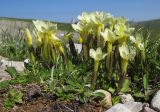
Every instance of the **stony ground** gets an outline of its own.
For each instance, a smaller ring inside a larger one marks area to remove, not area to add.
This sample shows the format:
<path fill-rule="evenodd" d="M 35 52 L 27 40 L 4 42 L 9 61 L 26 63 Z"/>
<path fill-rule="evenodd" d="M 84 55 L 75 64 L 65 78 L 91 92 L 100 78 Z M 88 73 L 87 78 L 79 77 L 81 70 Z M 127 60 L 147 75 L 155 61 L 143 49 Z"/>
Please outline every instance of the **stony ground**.
<path fill-rule="evenodd" d="M 95 103 L 91 103 L 83 104 L 76 101 L 68 102 L 64 102 L 55 100 L 55 98 L 51 95 L 46 93 L 42 93 L 39 86 L 34 84 L 27 84 L 29 85 L 25 85 L 21 86 L 21 85 L 12 86 L 12 88 L 20 89 L 22 92 L 22 89 L 24 94 L 23 99 L 23 104 L 19 104 L 15 105 L 12 109 L 7 109 L 3 108 L 3 102 L 6 95 L 6 93 L 5 91 L 1 92 L 0 99 L 0 112 L 101 112 L 105 110 L 106 109 L 102 108 L 103 107 Z"/>

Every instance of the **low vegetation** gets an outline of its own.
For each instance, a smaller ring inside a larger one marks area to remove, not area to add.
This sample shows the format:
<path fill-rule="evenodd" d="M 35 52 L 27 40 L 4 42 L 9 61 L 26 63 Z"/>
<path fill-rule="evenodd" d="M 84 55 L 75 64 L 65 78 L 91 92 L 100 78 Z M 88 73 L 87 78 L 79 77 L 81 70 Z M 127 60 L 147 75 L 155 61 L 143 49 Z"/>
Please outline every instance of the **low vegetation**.
<path fill-rule="evenodd" d="M 29 62 L 26 65 L 26 70 L 20 74 L 13 68 L 8 67 L 6 71 L 11 74 L 12 80 L 1 82 L 0 86 L 0 90 L 7 89 L 8 93 L 3 105 L 7 108 L 12 108 L 16 103 L 21 104 L 23 101 L 23 94 L 20 90 L 16 91 L 10 88 L 11 85 L 25 85 L 31 83 L 35 83 L 41 87 L 43 92 L 52 95 L 56 100 L 69 102 L 76 101 L 83 103 L 93 102 L 97 102 L 104 106 L 106 106 L 104 98 L 104 91 L 109 91 L 112 95 L 112 103 L 115 104 L 120 102 L 119 93 L 129 93 L 133 95 L 137 101 L 149 101 L 151 97 L 159 87 L 157 84 L 160 78 L 160 40 L 157 36 L 156 39 L 151 38 L 151 32 L 147 31 L 142 28 L 133 28 L 124 17 L 116 18 L 112 15 L 108 13 L 101 12 L 85 13 L 85 12 L 77 18 L 77 23 L 70 25 L 73 27 L 68 26 L 64 27 L 59 24 L 55 24 L 45 21 L 33 20 L 34 29 L 24 28 L 23 33 L 19 33 L 14 37 L 8 32 L 3 32 L 2 39 L 2 43 L 0 43 L 0 53 L 12 60 L 23 60 L 28 58 Z M 79 34 L 79 44 L 82 45 L 82 49 L 80 53 L 77 52 L 73 39 L 73 33 L 69 32 L 65 34 L 63 39 L 59 39 L 56 35 L 57 29 L 68 29 L 68 31 L 72 31 L 72 27 L 75 32 Z"/>

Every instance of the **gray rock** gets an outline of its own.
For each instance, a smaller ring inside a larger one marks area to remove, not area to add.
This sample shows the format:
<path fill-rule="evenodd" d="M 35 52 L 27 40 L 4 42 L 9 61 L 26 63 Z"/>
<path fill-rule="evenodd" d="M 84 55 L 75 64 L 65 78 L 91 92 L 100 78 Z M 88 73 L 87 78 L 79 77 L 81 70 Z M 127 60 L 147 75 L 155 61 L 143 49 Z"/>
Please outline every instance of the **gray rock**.
<path fill-rule="evenodd" d="M 119 104 L 121 103 L 117 104 L 113 106 L 109 109 L 106 111 L 104 112 L 133 112 L 131 111 L 123 104 Z"/>
<path fill-rule="evenodd" d="M 0 68 L 5 69 L 6 69 L 6 66 L 11 67 L 15 67 L 15 69 L 19 72 L 25 71 L 23 70 L 25 69 L 24 62 L 17 61 L 13 61 L 1 60 L 1 64 Z"/>
<path fill-rule="evenodd" d="M 0 60 L 9 60 L 9 59 L 0 55 Z"/>
<path fill-rule="evenodd" d="M 143 108 L 151 106 L 149 104 L 149 103 L 143 103 Z"/>
<path fill-rule="evenodd" d="M 102 89 L 94 91 L 94 95 L 96 93 L 102 93 L 104 96 L 103 100 L 100 101 L 100 104 L 105 107 L 108 108 L 110 108 L 112 105 L 112 100 L 111 93 L 107 92 L 109 91 L 101 90 Z"/>
<path fill-rule="evenodd" d="M 143 111 L 144 112 L 158 112 L 148 107 L 145 107 Z"/>
<path fill-rule="evenodd" d="M 143 104 L 141 102 L 137 102 L 129 101 L 131 102 L 127 102 L 123 105 L 130 110 L 132 112 L 141 112 L 143 108 Z"/>
<path fill-rule="evenodd" d="M 151 103 L 151 107 L 158 111 L 160 111 L 160 89 L 155 95 L 152 100 Z"/>
<path fill-rule="evenodd" d="M 5 71 L 6 70 L 0 69 L 0 82 L 7 80 L 10 80 L 11 78 L 11 76 L 9 75 L 10 74 Z"/>
<path fill-rule="evenodd" d="M 82 44 L 74 44 L 76 49 L 78 52 L 79 54 L 81 52 L 82 48 Z"/>
<path fill-rule="evenodd" d="M 82 44 L 78 44 L 74 43 L 75 47 L 75 49 L 76 49 L 78 54 L 81 52 L 82 48 Z M 68 43 L 66 47 L 69 48 L 69 47 Z"/>
<path fill-rule="evenodd" d="M 143 104 L 140 102 L 128 101 L 130 102 L 126 102 L 125 104 L 119 104 L 115 105 L 105 112 L 142 112 L 143 108 Z"/>
<path fill-rule="evenodd" d="M 121 102 L 124 103 L 131 101 L 135 102 L 134 101 L 134 100 L 132 96 L 130 95 L 132 94 L 123 94 L 119 95 L 121 99 Z"/>

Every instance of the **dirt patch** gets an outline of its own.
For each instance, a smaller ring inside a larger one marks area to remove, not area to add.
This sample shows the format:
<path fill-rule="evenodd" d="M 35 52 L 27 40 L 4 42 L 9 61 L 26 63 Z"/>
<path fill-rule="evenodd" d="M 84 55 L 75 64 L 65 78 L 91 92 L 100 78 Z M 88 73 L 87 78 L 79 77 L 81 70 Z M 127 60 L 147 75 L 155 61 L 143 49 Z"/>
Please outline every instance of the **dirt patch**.
<path fill-rule="evenodd" d="M 67 102 L 55 100 L 57 99 L 52 95 L 46 94 L 48 93 L 43 93 L 35 95 L 32 98 L 29 94 L 28 96 L 28 92 L 31 91 L 28 89 L 28 91 L 26 90 L 28 87 L 32 88 L 34 87 L 35 89 L 35 83 L 33 87 L 30 87 L 33 85 L 26 85 L 22 87 L 18 86 L 12 86 L 15 88 L 19 90 L 20 89 L 24 92 L 23 103 L 24 104 L 18 104 L 13 107 L 14 108 L 9 109 L 5 109 L 3 106 L 4 100 L 6 97 L 6 95 L 7 91 L 3 93 L 1 93 L 0 98 L 0 112 L 101 112 L 105 110 L 103 107 L 98 104 L 94 102 L 90 103 L 83 104 L 77 101 Z M 38 90 L 34 90 L 35 92 L 36 93 L 37 91 Z M 32 92 L 32 96 L 34 93 L 34 92 Z"/>
<path fill-rule="evenodd" d="M 0 106 L 0 110 L 3 112 L 100 112 L 104 111 L 104 108 L 103 108 L 99 105 L 94 104 L 90 103 L 85 104 L 81 104 L 77 102 L 71 102 L 69 103 L 56 101 L 52 100 L 48 100 L 42 97 L 39 98 L 30 102 L 25 102 L 21 105 L 17 105 L 15 106 L 11 109 L 6 109 L 2 107 L 2 105 L 3 99 L 1 98 L 2 100 L 0 101 L 2 101 Z"/>

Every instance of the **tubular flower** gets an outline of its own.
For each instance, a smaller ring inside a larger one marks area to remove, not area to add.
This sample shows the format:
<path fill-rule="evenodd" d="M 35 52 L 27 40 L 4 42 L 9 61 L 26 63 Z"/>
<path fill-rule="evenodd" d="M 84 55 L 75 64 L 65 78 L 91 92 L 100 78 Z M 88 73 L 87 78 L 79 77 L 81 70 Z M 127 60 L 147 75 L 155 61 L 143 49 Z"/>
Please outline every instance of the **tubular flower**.
<path fill-rule="evenodd" d="M 80 43 L 82 43 L 83 54 L 85 61 L 88 61 L 89 55 L 89 50 L 88 41 L 86 40 L 90 39 L 88 37 L 92 30 L 92 26 L 90 18 L 90 14 L 89 14 L 85 12 L 83 12 L 81 16 L 80 14 L 78 17 L 78 23 L 76 24 L 72 24 L 73 29 L 80 34 Z"/>
<path fill-rule="evenodd" d="M 139 34 L 138 36 L 137 34 L 136 39 L 134 36 L 130 36 L 130 40 L 134 43 L 137 48 L 142 51 L 144 50 L 144 42 L 143 44 L 142 39 Z"/>
<path fill-rule="evenodd" d="M 135 50 L 131 49 L 129 49 L 127 45 L 121 45 L 123 46 L 119 47 L 120 56 L 124 59 L 126 60 L 133 59 L 134 58 L 136 54 Z"/>
<path fill-rule="evenodd" d="M 91 24 L 92 26 L 91 22 L 91 18 L 90 14 L 89 14 L 85 12 L 83 12 L 81 16 L 80 14 L 77 18 L 78 19 L 78 23 L 76 24 L 72 24 L 73 29 L 79 33 L 81 34 L 79 35 L 88 35 L 91 31 L 91 27 L 92 29 Z"/>
<path fill-rule="evenodd" d="M 99 61 L 105 58 L 107 56 L 106 52 L 104 55 L 102 52 L 101 48 L 97 48 L 97 50 L 91 49 L 90 50 L 90 55 L 95 61 Z"/>
<path fill-rule="evenodd" d="M 49 22 L 39 21 L 41 20 L 35 20 L 37 21 L 33 21 L 33 23 L 37 31 L 42 32 L 47 31 L 51 31 L 52 33 L 56 33 L 57 29 L 57 24 L 53 24 Z"/>
<path fill-rule="evenodd" d="M 126 45 L 123 45 L 119 47 L 119 50 L 121 58 L 121 66 L 120 64 L 121 70 L 121 76 L 120 77 L 118 87 L 119 85 L 118 90 L 120 90 L 121 89 L 124 83 L 126 75 L 128 64 L 129 60 L 134 58 L 136 54 L 135 50 L 131 49 L 128 49 L 130 48 Z"/>
<path fill-rule="evenodd" d="M 32 37 L 29 30 L 27 29 L 25 29 L 26 39 L 27 37 L 27 44 L 29 48 L 32 44 Z"/>
<path fill-rule="evenodd" d="M 119 43 L 123 44 L 126 40 L 126 38 L 130 36 L 130 35 L 134 30 L 134 28 L 132 28 L 126 25 L 126 20 L 123 18 L 119 18 L 117 24 L 114 26 L 115 30 L 116 31 L 114 31 L 117 36 L 119 37 L 118 42 L 119 40 Z"/>
<path fill-rule="evenodd" d="M 98 12 L 94 12 L 96 13 L 91 13 L 91 20 L 95 25 L 100 26 L 103 28 L 106 23 L 109 19 L 113 17 L 110 13 Z"/>
<path fill-rule="evenodd" d="M 65 50 L 61 40 L 57 37 L 56 36 L 57 29 L 57 25 L 49 22 L 39 21 L 41 20 L 35 20 L 37 21 L 33 21 L 33 25 L 35 26 L 34 31 L 33 31 L 35 36 L 37 39 L 38 44 L 37 49 L 41 50 L 40 51 L 39 54 L 43 60 L 48 62 L 50 63 L 54 63 L 56 60 L 57 55 L 62 55 L 66 61 L 67 58 L 65 54 Z"/>
<path fill-rule="evenodd" d="M 121 64 L 122 74 L 126 73 L 129 60 L 134 58 L 136 54 L 135 50 L 131 49 L 129 49 L 127 45 L 123 45 L 119 47 L 119 50 L 120 54 L 122 61 L 121 59 Z"/>
<path fill-rule="evenodd" d="M 112 44 L 118 39 L 116 35 L 113 33 L 115 32 L 113 32 L 109 29 L 106 28 L 104 32 L 101 32 L 102 37 L 104 38 L 104 42 L 108 41 L 107 42 L 107 55 L 108 53 L 106 60 L 106 70 L 108 75 L 108 79 L 110 79 L 110 74 L 112 63 L 111 59 L 112 61 Z"/>
<path fill-rule="evenodd" d="M 82 15 L 80 15 L 77 17 L 79 21 L 83 21 L 85 23 L 89 23 L 90 21 L 90 14 L 86 13 L 88 12 L 83 12 Z"/>
<path fill-rule="evenodd" d="M 94 60 L 94 72 L 92 82 L 91 88 L 92 86 L 93 90 L 96 84 L 96 81 L 98 76 L 99 62 L 101 60 L 106 57 L 107 54 L 103 54 L 101 48 L 97 48 L 96 52 L 94 49 L 90 49 L 90 55 Z"/>
<path fill-rule="evenodd" d="M 104 32 L 101 32 L 102 38 L 103 36 L 105 43 L 107 41 L 111 43 L 115 42 L 118 38 L 116 38 L 118 37 L 114 34 L 115 33 L 110 30 L 106 28 Z"/>
<path fill-rule="evenodd" d="M 96 34 L 93 34 L 96 36 L 97 40 L 97 47 L 100 47 L 101 45 L 101 40 L 100 35 L 102 34 L 99 34 L 103 31 L 104 31 L 105 26 L 107 22 L 108 20 L 109 22 L 109 19 L 113 16 L 111 14 L 102 12 L 94 12 L 96 13 L 91 13 L 91 19 L 93 26 L 94 26 L 92 30 L 94 31 L 92 32 Z"/>

